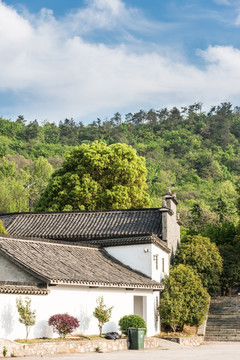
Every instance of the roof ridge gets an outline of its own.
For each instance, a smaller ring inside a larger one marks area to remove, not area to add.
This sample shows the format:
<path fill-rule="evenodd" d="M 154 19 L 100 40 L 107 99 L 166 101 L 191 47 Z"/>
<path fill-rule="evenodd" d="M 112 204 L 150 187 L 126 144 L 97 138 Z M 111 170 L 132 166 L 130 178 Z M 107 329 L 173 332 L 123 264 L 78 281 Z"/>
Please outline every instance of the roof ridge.
<path fill-rule="evenodd" d="M 22 212 L 4 213 L 0 213 L 0 217 L 3 216 L 22 215 L 49 215 L 68 214 L 75 214 L 82 213 L 80 214 L 87 213 L 109 213 L 114 212 L 112 213 L 119 212 L 138 212 L 158 210 L 162 207 L 157 207 L 159 208 L 143 208 L 123 209 L 116 209 L 96 210 L 81 210 L 71 211 L 67 211 L 39 212 Z"/>

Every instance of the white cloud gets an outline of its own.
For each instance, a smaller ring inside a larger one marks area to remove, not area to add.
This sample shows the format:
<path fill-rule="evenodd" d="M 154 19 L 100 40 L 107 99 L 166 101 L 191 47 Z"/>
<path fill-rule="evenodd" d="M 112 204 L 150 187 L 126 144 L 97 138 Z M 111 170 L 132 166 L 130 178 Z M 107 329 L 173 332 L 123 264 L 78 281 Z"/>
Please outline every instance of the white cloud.
<path fill-rule="evenodd" d="M 213 1 L 219 5 L 227 5 L 227 6 L 231 5 L 231 2 L 228 0 L 215 0 Z"/>
<path fill-rule="evenodd" d="M 198 69 L 197 67 L 155 50 L 151 52 L 134 53 L 130 46 L 121 44 L 111 48 L 103 44 L 89 43 L 79 36 L 74 36 L 71 30 L 61 24 L 69 22 L 69 16 L 64 19 L 56 20 L 51 12 L 44 9 L 36 21 L 29 17 L 20 16 L 14 9 L 7 6 L 0 1 L 0 91 L 3 95 L 7 91 L 15 94 L 16 102 L 15 107 L 10 109 L 6 106 L 4 116 L 15 116 L 22 114 L 31 121 L 35 118 L 42 120 L 47 118 L 51 121 L 57 121 L 66 117 L 83 118 L 90 119 L 90 115 L 94 116 L 109 115 L 117 111 L 132 111 L 150 107 L 159 108 L 167 106 L 181 106 L 200 101 L 207 106 L 217 104 L 223 101 L 238 101 L 240 94 L 240 51 L 231 47 L 223 47 L 219 46 L 211 47 L 198 53 L 206 63 L 205 69 Z M 111 22 L 111 17 L 115 18 L 124 11 L 129 12 L 120 0 L 103 0 L 92 3 L 90 7 L 81 11 L 92 11 L 91 24 L 94 17 L 96 4 L 107 11 L 109 18 L 101 18 L 102 27 Z"/>

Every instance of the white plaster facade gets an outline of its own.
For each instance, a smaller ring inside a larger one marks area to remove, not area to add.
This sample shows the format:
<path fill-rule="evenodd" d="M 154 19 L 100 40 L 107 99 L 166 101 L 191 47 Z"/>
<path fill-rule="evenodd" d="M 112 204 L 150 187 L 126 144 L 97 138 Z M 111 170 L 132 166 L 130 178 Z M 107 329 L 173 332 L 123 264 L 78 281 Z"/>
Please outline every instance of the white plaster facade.
<path fill-rule="evenodd" d="M 150 288 L 145 290 L 136 288 L 112 287 L 69 285 L 49 286 L 50 293 L 46 295 L 29 295 L 32 301 L 32 309 L 36 309 L 36 324 L 31 330 L 30 337 L 46 337 L 57 336 L 52 333 L 52 329 L 47 324 L 49 317 L 58 313 L 67 313 L 78 318 L 80 322 L 78 333 L 89 335 L 98 333 L 98 323 L 93 314 L 96 304 L 96 300 L 99 296 L 103 296 L 105 304 L 109 307 L 113 306 L 111 321 L 103 326 L 103 332 L 118 331 L 118 321 L 123 315 L 137 314 L 144 318 L 148 330 L 147 335 L 151 336 L 160 332 L 160 321 L 157 309 L 160 302 L 160 291 L 154 291 Z M 165 275 L 169 274 L 170 255 L 173 258 L 180 240 L 180 224 L 176 215 L 176 208 L 177 202 L 175 196 L 169 193 L 165 195 L 163 207 L 156 210 L 161 212 L 162 230 L 161 238 L 158 243 L 151 242 L 112 246 L 107 245 L 105 249 L 109 254 L 124 264 L 156 281 L 161 283 Z M 0 337 L 9 339 L 24 338 L 25 334 L 25 326 L 19 323 L 16 305 L 16 299 L 19 295 L 1 293 L 0 298 Z M 31 283 L 45 282 L 36 277 L 26 270 L 4 256 L 0 255 L 0 282 Z"/>
<path fill-rule="evenodd" d="M 119 331 L 118 322 L 122 316 L 136 313 L 142 310 L 142 316 L 147 323 L 148 329 L 147 335 L 152 336 L 160 331 L 159 320 L 157 314 L 154 310 L 159 300 L 155 300 L 159 297 L 159 292 L 154 292 L 150 290 L 129 290 L 117 288 L 93 288 L 74 286 L 57 286 L 55 287 L 50 287 L 51 291 L 50 294 L 43 296 L 29 295 L 32 303 L 32 309 L 36 309 L 36 324 L 31 329 L 29 338 L 52 337 L 59 335 L 52 333 L 52 328 L 48 326 L 47 322 L 50 316 L 59 313 L 67 313 L 78 318 L 80 325 L 76 332 L 90 335 L 99 333 L 97 320 L 93 315 L 94 308 L 96 307 L 96 300 L 99 296 L 103 296 L 105 304 L 109 307 L 113 306 L 112 316 L 110 321 L 104 325 L 103 332 L 114 331 Z M 25 337 L 25 327 L 18 320 L 18 315 L 16 307 L 16 299 L 20 295 L 8 294 L 0 294 L 0 338 L 7 338 L 12 340 Z M 135 308 L 139 303 L 138 299 L 142 299 L 143 309 Z M 21 295 L 23 299 L 26 297 Z"/>
<path fill-rule="evenodd" d="M 148 276 L 152 279 L 161 282 L 164 276 L 169 274 L 169 257 L 168 253 L 160 248 L 154 244 L 137 244 L 135 245 L 121 246 L 117 246 L 107 247 L 106 249 L 108 253 L 133 269 L 141 272 Z"/>

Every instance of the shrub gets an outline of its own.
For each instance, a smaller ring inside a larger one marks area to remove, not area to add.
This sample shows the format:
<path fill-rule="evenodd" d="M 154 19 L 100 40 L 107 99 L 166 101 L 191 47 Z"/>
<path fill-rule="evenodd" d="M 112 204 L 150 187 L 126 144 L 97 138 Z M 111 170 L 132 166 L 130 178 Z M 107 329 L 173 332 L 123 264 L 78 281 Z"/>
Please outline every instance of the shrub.
<path fill-rule="evenodd" d="M 200 235 L 195 235 L 193 236 L 187 236 L 180 244 L 174 260 L 174 264 L 178 265 L 179 264 L 189 265 L 200 277 L 203 285 L 207 289 L 208 293 L 212 296 L 216 295 L 220 290 L 220 275 L 222 271 L 222 259 L 216 244 L 212 243 L 209 238 L 204 237 Z"/>
<path fill-rule="evenodd" d="M 31 310 L 31 299 L 28 297 L 26 297 L 24 301 L 24 303 L 20 296 L 19 298 L 16 299 L 16 304 L 19 315 L 19 322 L 25 325 L 26 331 L 26 341 L 27 341 L 30 329 L 31 326 L 35 325 L 36 319 L 36 312 L 35 310 Z"/>
<path fill-rule="evenodd" d="M 125 335 L 128 335 L 128 328 L 132 327 L 135 328 L 146 328 L 145 335 L 147 331 L 147 327 L 145 322 L 143 318 L 138 315 L 126 315 L 120 319 L 118 324 L 122 333 Z"/>
<path fill-rule="evenodd" d="M 6 357 L 8 351 L 5 345 L 3 348 L 3 356 Z"/>
<path fill-rule="evenodd" d="M 78 319 L 68 314 L 58 314 L 51 316 L 48 321 L 48 325 L 53 327 L 53 331 L 58 333 L 60 337 L 66 338 L 64 337 L 69 334 L 70 334 L 79 326 L 79 322 Z"/>
<path fill-rule="evenodd" d="M 174 332 L 178 329 L 182 330 L 184 325 L 199 326 L 203 321 L 206 315 L 209 301 L 209 296 L 206 290 L 203 286 L 199 277 L 191 267 L 180 264 L 170 270 L 170 276 L 165 277 L 163 281 L 165 288 L 160 302 L 159 311 L 162 322 L 170 326 Z"/>
<path fill-rule="evenodd" d="M 96 317 L 98 321 L 98 325 L 100 334 L 100 337 L 102 334 L 102 328 L 105 323 L 108 322 L 111 316 L 112 311 L 113 307 L 111 307 L 107 309 L 106 305 L 104 303 L 103 296 L 99 296 L 97 300 L 97 306 L 94 311 L 93 313 L 94 317 Z"/>
<path fill-rule="evenodd" d="M 0 234 L 8 234 L 8 233 L 4 227 L 4 226 L 1 220 L 0 221 Z"/>

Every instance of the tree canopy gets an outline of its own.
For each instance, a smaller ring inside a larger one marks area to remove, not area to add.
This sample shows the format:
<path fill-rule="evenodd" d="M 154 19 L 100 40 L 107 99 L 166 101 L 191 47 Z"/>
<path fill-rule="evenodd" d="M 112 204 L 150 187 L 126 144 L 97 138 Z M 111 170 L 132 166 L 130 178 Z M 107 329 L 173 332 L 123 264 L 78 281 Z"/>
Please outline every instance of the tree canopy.
<path fill-rule="evenodd" d="M 125 144 L 113 144 L 108 147 L 106 143 L 96 141 L 90 144 L 84 144 L 79 147 L 74 148 L 72 152 L 68 155 L 61 168 L 54 172 L 47 187 L 43 192 L 39 200 L 36 205 L 36 210 L 41 211 L 82 210 L 107 209 L 132 208 L 149 207 L 150 199 L 147 193 L 146 176 L 147 172 L 144 158 L 137 155 L 136 150 Z"/>
<path fill-rule="evenodd" d="M 117 112 L 112 116 L 106 119 L 97 118 L 87 125 L 72 119 L 63 119 L 57 124 L 50 121 L 44 121 L 41 125 L 36 121 L 29 122 L 21 115 L 15 120 L 0 118 L 0 157 L 6 156 L 11 162 L 18 162 L 16 155 L 21 156 L 27 162 L 32 162 L 42 156 L 56 169 L 62 164 L 62 160 L 73 147 L 99 140 L 104 141 L 109 145 L 115 143 L 125 143 L 134 147 L 138 154 L 146 158 L 148 192 L 151 199 L 151 206 L 159 207 L 161 203 L 161 197 L 165 190 L 168 183 L 178 195 L 179 203 L 178 210 L 186 227 L 202 231 L 207 223 L 213 223 L 218 225 L 223 221 L 238 222 L 236 201 L 240 166 L 239 156 L 240 152 L 240 107 L 234 107 L 229 103 L 224 103 L 212 107 L 207 111 L 203 111 L 202 104 L 197 103 L 183 108 L 141 110 L 124 115 Z M 32 166 L 17 172 L 17 178 L 11 179 L 5 174 L 1 180 L 0 189 L 0 211 L 28 211 L 38 198 L 28 193 L 25 175 L 31 176 Z M 29 206 L 29 194 L 32 200 Z"/>
<path fill-rule="evenodd" d="M 222 271 L 222 259 L 218 249 L 215 243 L 211 243 L 210 239 L 200 235 L 196 235 L 192 236 L 188 235 L 185 239 L 183 239 L 178 248 L 174 262 L 176 264 L 182 264 L 191 266 L 193 270 L 195 270 L 201 279 L 203 286 L 206 288 L 210 295 L 214 295 L 220 291 L 220 275 Z"/>
<path fill-rule="evenodd" d="M 184 325 L 199 326 L 203 321 L 206 315 L 209 300 L 209 296 L 206 289 L 203 286 L 200 278 L 191 267 L 181 264 L 170 269 L 170 275 L 165 277 L 163 281 L 164 285 L 164 290 L 162 294 L 159 309 L 160 316 L 162 322 L 170 326 L 173 331 L 182 330 Z"/>

